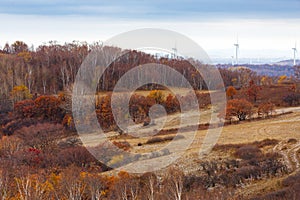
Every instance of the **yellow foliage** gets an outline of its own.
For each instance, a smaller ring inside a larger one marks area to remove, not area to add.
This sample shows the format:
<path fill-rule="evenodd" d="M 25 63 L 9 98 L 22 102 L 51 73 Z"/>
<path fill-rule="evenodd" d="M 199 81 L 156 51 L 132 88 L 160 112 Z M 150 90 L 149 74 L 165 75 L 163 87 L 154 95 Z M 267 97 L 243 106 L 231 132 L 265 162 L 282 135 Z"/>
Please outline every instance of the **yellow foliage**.
<path fill-rule="evenodd" d="M 124 156 L 122 155 L 115 155 L 117 156 L 113 156 L 112 158 L 108 163 L 109 166 L 115 165 L 122 162 L 124 158 Z"/>
<path fill-rule="evenodd" d="M 106 195 L 108 192 L 108 190 L 102 190 L 101 192 L 101 196 L 106 196 Z"/>
<path fill-rule="evenodd" d="M 80 172 L 80 178 L 84 179 L 85 178 L 89 176 L 89 173 L 87 172 L 82 171 L 84 172 Z"/>
<path fill-rule="evenodd" d="M 16 55 L 23 58 L 25 62 L 29 62 L 32 58 L 31 54 L 29 53 L 31 52 L 24 51 L 19 53 Z"/>
<path fill-rule="evenodd" d="M 32 95 L 30 93 L 28 88 L 24 85 L 20 85 L 18 86 L 14 86 L 14 87 L 10 94 L 12 99 L 13 99 L 14 103 L 15 102 L 23 100 L 32 98 Z"/>
<path fill-rule="evenodd" d="M 130 177 L 129 173 L 125 171 L 123 171 L 121 170 L 118 174 L 118 175 L 121 179 L 128 178 Z"/>
<path fill-rule="evenodd" d="M 285 75 L 283 75 L 279 77 L 278 84 L 280 84 L 285 80 L 287 79 L 287 76 Z"/>
<path fill-rule="evenodd" d="M 164 95 L 163 95 L 162 91 L 157 90 L 153 90 L 149 93 L 148 97 L 153 99 L 157 102 L 155 103 L 162 103 L 164 99 Z"/>
<path fill-rule="evenodd" d="M 238 78 L 234 78 L 230 81 L 232 81 L 233 85 L 236 85 L 238 80 L 236 79 Z"/>
<path fill-rule="evenodd" d="M 49 179 L 50 177 L 51 184 L 52 182 L 52 188 L 53 186 L 54 185 L 58 185 L 60 183 L 61 179 L 61 175 L 57 175 L 53 173 L 51 173 Z"/>
<path fill-rule="evenodd" d="M 267 77 L 265 76 L 264 75 L 261 79 L 261 84 L 264 85 L 265 85 L 266 81 L 267 81 Z"/>

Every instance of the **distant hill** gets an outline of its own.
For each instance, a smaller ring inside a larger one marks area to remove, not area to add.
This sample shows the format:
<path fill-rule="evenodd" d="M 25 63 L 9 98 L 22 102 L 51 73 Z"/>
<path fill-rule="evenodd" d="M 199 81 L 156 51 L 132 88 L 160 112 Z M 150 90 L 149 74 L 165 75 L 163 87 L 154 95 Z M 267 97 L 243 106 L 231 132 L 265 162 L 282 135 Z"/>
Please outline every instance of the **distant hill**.
<path fill-rule="evenodd" d="M 277 76 L 285 75 L 288 76 L 293 76 L 294 74 L 294 67 L 292 65 L 284 64 L 285 62 L 288 63 L 288 61 L 280 61 L 279 63 L 273 64 L 263 64 L 257 65 L 249 64 L 245 64 L 237 66 L 233 66 L 229 64 L 223 64 L 215 65 L 219 68 L 239 68 L 241 67 L 248 68 L 256 72 L 257 72 L 258 75 Z"/>
<path fill-rule="evenodd" d="M 291 58 L 290 60 L 286 60 L 280 61 L 276 63 L 275 64 L 275 65 L 288 66 L 293 66 L 294 64 L 294 62 Z M 299 65 L 300 65 L 300 60 L 296 60 L 296 64 Z"/>

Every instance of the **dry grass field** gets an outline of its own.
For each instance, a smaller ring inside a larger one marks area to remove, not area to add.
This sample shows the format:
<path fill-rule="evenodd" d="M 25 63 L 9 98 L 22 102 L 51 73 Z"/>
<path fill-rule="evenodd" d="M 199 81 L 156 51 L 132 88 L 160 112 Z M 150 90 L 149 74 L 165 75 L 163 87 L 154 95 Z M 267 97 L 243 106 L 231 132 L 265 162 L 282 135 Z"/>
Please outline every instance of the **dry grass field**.
<path fill-rule="evenodd" d="M 282 162 L 288 167 L 289 173 L 283 176 L 251 181 L 245 184 L 240 188 L 237 189 L 236 194 L 248 198 L 254 195 L 262 194 L 276 190 L 280 188 L 282 180 L 300 169 L 300 118 L 300 113 L 299 108 L 290 108 L 286 109 L 278 109 L 277 113 L 289 112 L 289 113 L 266 119 L 241 122 L 224 126 L 216 146 L 227 148 L 215 148 L 206 156 L 199 158 L 199 151 L 208 130 L 200 130 L 196 131 L 195 137 L 191 145 L 187 149 L 181 150 L 182 143 L 180 139 L 171 142 L 175 146 L 174 151 L 170 151 L 170 155 L 163 156 L 152 158 L 148 160 L 139 160 L 112 171 L 106 173 L 111 174 L 117 173 L 120 170 L 145 170 L 144 166 L 150 163 L 153 165 L 159 165 L 174 155 L 182 153 L 180 157 L 169 166 L 158 171 L 163 174 L 167 168 L 175 166 L 183 170 L 185 174 L 197 174 L 201 169 L 200 163 L 206 161 L 218 161 L 222 162 L 227 159 L 233 159 L 235 149 L 234 145 L 254 143 L 268 139 L 275 139 L 279 144 L 272 144 L 264 146 L 260 149 L 265 153 L 271 153 L 275 152 L 280 154 Z M 111 132 L 106 135 L 112 141 L 122 142 L 127 141 L 130 145 L 130 153 L 142 154 L 149 153 L 166 148 L 170 141 L 164 140 L 148 144 L 147 141 L 154 137 L 166 138 L 177 134 L 173 132 L 170 134 L 155 136 L 133 137 L 124 135 L 120 136 L 117 133 Z M 157 120 L 165 122 L 163 129 L 167 130 L 181 125 L 178 122 L 179 114 L 174 114 L 169 116 L 164 120 Z M 210 110 L 203 110 L 201 113 L 201 123 L 207 123 L 210 118 Z M 135 130 L 140 132 L 149 133 L 155 129 L 155 127 L 142 127 L 142 125 L 136 125 Z M 87 145 L 93 146 L 99 144 L 92 135 L 83 139 Z M 179 133 L 187 138 L 195 133 L 187 131 Z M 188 117 L 193 118 L 193 113 L 192 111 Z M 190 126 L 193 124 L 187 124 Z"/>

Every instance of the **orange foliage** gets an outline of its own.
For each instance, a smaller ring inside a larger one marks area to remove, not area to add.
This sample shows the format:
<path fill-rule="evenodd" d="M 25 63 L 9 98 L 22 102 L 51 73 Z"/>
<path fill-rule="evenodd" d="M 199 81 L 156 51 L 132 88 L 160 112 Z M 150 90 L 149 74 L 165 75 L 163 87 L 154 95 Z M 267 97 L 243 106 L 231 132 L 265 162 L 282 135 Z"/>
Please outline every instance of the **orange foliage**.
<path fill-rule="evenodd" d="M 245 120 L 248 116 L 249 118 L 253 112 L 253 106 L 251 103 L 244 99 L 234 99 L 227 102 L 227 106 L 226 113 L 220 113 L 219 116 L 220 118 L 231 119 L 234 117 L 236 117 L 241 121 Z"/>
<path fill-rule="evenodd" d="M 263 103 L 259 105 L 258 110 L 258 115 L 261 115 L 265 117 L 266 116 L 268 116 L 273 113 L 275 109 L 275 105 L 273 103 L 269 102 L 265 103 Z"/>
<path fill-rule="evenodd" d="M 259 97 L 259 93 L 261 89 L 262 91 L 262 88 L 260 86 L 256 85 L 254 81 L 252 79 L 249 83 L 249 87 L 247 89 L 247 94 L 249 98 L 253 98 L 253 101 L 256 102 L 258 97 Z"/>
<path fill-rule="evenodd" d="M 54 96 L 48 96 L 44 95 L 46 96 L 41 96 L 35 99 L 34 104 L 35 102 L 35 107 L 37 116 L 39 116 L 45 119 L 60 120 L 63 118 L 63 112 L 61 108 L 60 107 L 60 99 Z"/>
<path fill-rule="evenodd" d="M 165 105 L 166 111 L 169 113 L 177 112 L 180 108 L 180 105 L 178 100 L 173 95 L 169 94 L 166 98 Z"/>
<path fill-rule="evenodd" d="M 237 94 L 237 90 L 232 86 L 229 86 L 226 91 L 226 95 L 232 99 L 233 99 L 233 96 Z"/>

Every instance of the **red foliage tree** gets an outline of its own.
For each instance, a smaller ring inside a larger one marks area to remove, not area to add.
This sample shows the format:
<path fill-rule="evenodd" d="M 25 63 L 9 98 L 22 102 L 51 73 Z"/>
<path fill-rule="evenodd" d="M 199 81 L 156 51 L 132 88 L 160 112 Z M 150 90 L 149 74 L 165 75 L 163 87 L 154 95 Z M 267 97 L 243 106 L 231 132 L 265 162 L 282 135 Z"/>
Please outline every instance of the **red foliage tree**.
<path fill-rule="evenodd" d="M 252 79 L 249 83 L 249 85 L 247 89 L 247 94 L 250 99 L 253 99 L 254 102 L 256 102 L 258 97 L 259 97 L 259 92 L 263 89 L 260 86 L 256 85 L 254 81 Z"/>
<path fill-rule="evenodd" d="M 44 119 L 48 119 L 56 121 L 60 121 L 62 120 L 64 116 L 64 112 L 63 111 L 60 107 L 60 99 L 54 96 L 41 96 L 34 100 L 35 108 L 37 117 L 41 117 Z"/>
<path fill-rule="evenodd" d="M 237 90 L 232 86 L 229 86 L 226 91 L 226 95 L 232 99 L 233 99 L 233 96 L 237 94 Z"/>
<path fill-rule="evenodd" d="M 101 127 L 106 128 L 112 128 L 115 124 L 114 118 L 111 107 L 111 95 L 106 95 L 108 96 L 101 97 L 100 101 L 96 108 L 96 112 L 98 120 L 101 126 Z"/>
<path fill-rule="evenodd" d="M 253 105 L 248 101 L 244 99 L 234 99 L 227 102 L 227 107 L 225 116 L 221 112 L 219 116 L 222 118 L 229 119 L 231 120 L 233 117 L 237 117 L 239 121 L 242 121 L 251 116 L 253 112 Z"/>
<path fill-rule="evenodd" d="M 172 113 L 176 112 L 180 110 L 180 106 L 179 102 L 175 96 L 174 98 L 174 96 L 170 94 L 166 97 L 165 106 L 167 113 Z"/>
<path fill-rule="evenodd" d="M 20 117 L 29 117 L 29 118 L 34 116 L 35 112 L 35 105 L 33 100 L 22 100 L 24 101 L 20 101 L 16 103 L 15 103 L 14 107 L 14 111 L 17 116 Z"/>
<path fill-rule="evenodd" d="M 259 105 L 258 110 L 258 115 L 262 115 L 263 117 L 268 116 L 273 113 L 275 109 L 275 105 L 273 103 L 269 102 L 265 103 L 263 103 Z"/>

